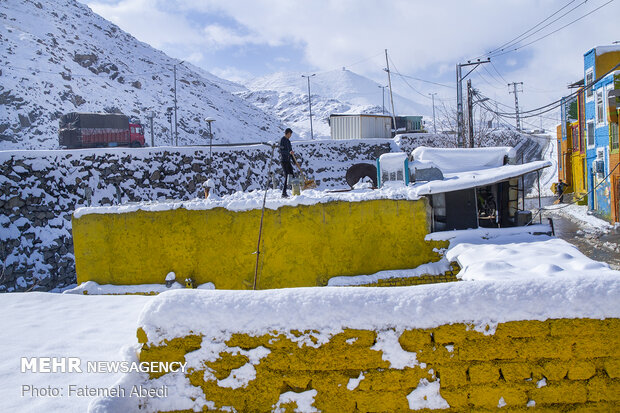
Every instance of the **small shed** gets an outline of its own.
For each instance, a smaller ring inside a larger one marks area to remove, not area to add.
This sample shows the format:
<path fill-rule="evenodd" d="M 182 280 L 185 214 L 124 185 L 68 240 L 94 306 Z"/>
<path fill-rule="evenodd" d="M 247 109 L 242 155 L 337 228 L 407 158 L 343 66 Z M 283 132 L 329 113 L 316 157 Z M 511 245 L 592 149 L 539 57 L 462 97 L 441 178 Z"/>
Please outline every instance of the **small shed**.
<path fill-rule="evenodd" d="M 396 116 L 396 129 L 399 133 L 404 132 L 404 133 L 411 132 L 421 132 L 423 129 L 423 116 Z"/>
<path fill-rule="evenodd" d="M 329 120 L 331 131 L 331 138 L 339 140 L 350 139 L 392 138 L 392 132 L 391 127 L 392 119 L 389 115 L 366 114 L 332 114 Z"/>

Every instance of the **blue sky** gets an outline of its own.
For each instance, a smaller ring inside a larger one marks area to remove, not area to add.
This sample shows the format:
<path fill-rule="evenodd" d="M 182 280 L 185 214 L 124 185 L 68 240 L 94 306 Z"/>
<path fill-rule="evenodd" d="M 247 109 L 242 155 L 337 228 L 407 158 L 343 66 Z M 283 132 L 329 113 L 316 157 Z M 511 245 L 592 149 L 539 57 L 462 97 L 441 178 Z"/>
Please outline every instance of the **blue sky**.
<path fill-rule="evenodd" d="M 516 37 L 554 13 L 558 13 L 532 31 L 517 47 L 547 34 L 605 4 L 610 0 L 470 0 L 443 0 L 432 2 L 421 0 L 323 0 L 305 1 L 283 0 L 97 0 L 85 2 L 96 12 L 139 39 L 177 58 L 186 60 L 220 77 L 237 81 L 280 71 L 322 72 L 344 67 L 382 83 L 386 83 L 384 49 L 388 49 L 394 69 L 410 78 L 394 77 L 393 88 L 400 94 L 420 102 L 429 101 L 428 93 L 436 92 L 438 100 L 451 105 L 455 98 L 455 64 L 481 55 Z M 618 39 L 617 20 L 608 16 L 620 16 L 620 2 L 616 0 L 566 28 L 519 50 L 492 58 L 493 64 L 478 68 L 471 76 L 473 85 L 485 94 L 506 104 L 514 105 L 514 98 L 508 92 L 507 82 L 524 82 L 519 104 L 526 109 L 546 104 L 567 93 L 566 85 L 583 77 L 583 54 L 593 46 L 610 44 Z M 411 77 L 449 85 L 445 87 L 416 80 Z M 556 18 L 557 22 L 542 28 Z"/>

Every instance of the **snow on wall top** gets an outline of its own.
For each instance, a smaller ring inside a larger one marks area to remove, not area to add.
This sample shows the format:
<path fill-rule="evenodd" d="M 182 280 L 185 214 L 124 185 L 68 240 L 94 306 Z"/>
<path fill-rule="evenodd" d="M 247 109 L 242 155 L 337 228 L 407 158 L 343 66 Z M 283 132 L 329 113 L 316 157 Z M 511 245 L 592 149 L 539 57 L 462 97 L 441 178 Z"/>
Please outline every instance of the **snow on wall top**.
<path fill-rule="evenodd" d="M 266 201 L 266 208 L 274 210 L 284 206 L 315 205 L 315 204 L 341 201 L 348 202 L 357 202 L 381 199 L 410 200 L 416 200 L 425 195 L 454 191 L 492 184 L 544 168 L 552 164 L 548 161 L 538 161 L 520 165 L 506 165 L 499 167 L 456 174 L 447 174 L 443 181 L 432 181 L 406 186 L 386 186 L 376 190 L 362 188 L 344 192 L 336 192 L 317 190 L 304 190 L 301 195 L 288 198 L 280 198 L 280 190 L 268 190 Z M 121 205 L 94 207 L 84 207 L 76 209 L 73 218 L 78 219 L 85 215 L 92 214 L 127 213 L 140 210 L 152 212 L 183 208 L 189 210 L 207 210 L 217 208 L 225 208 L 232 211 L 243 211 L 261 208 L 265 191 L 259 190 L 247 192 L 237 192 L 220 198 L 216 195 L 210 195 L 208 199 L 196 199 L 188 201 L 141 202 Z"/>
<path fill-rule="evenodd" d="M 445 173 L 453 173 L 465 171 L 479 170 L 501 166 L 504 164 L 504 157 L 507 156 L 510 158 L 514 157 L 516 153 L 514 149 L 509 147 L 466 148 L 441 148 L 419 147 L 412 151 L 413 160 L 419 161 L 432 161 Z"/>
<path fill-rule="evenodd" d="M 620 316 L 620 276 L 584 277 L 557 277 L 554 281 L 531 279 L 500 282 L 485 281 L 422 285 L 415 288 L 397 287 L 392 288 L 348 287 L 301 288 L 257 291 L 207 291 L 185 290 L 170 291 L 159 295 L 145 307 L 138 321 L 152 343 L 197 332 L 207 335 L 219 336 L 228 332 L 242 332 L 254 335 L 263 335 L 272 331 L 317 330 L 324 334 L 335 334 L 344 329 L 379 329 L 391 326 L 398 329 L 429 328 L 455 323 L 473 323 L 482 332 L 485 326 L 503 322 L 525 320 L 544 320 L 552 318 L 603 318 Z"/>
<path fill-rule="evenodd" d="M 86 207 L 75 209 L 74 218 L 78 219 L 84 215 L 93 214 L 125 213 L 134 212 L 139 210 L 153 212 L 183 208 L 189 210 L 207 210 L 217 208 L 223 208 L 233 211 L 245 211 L 255 209 L 261 209 L 265 191 L 257 190 L 248 192 L 238 192 L 220 198 L 216 195 L 210 195 L 208 199 L 196 199 L 188 201 L 174 201 L 143 203 L 134 203 L 122 205 L 97 207 Z M 288 198 L 281 198 L 281 190 L 268 190 L 265 208 L 274 210 L 286 206 L 313 205 L 323 203 L 343 201 L 348 202 L 357 202 L 370 200 L 385 199 L 415 200 L 421 198 L 405 186 L 397 187 L 381 188 L 380 190 L 356 189 L 346 192 L 335 192 L 316 190 L 304 190 L 301 195 Z"/>
<path fill-rule="evenodd" d="M 434 180 L 414 187 L 417 195 L 420 196 L 455 191 L 489 185 L 495 183 L 507 180 L 513 178 L 551 166 L 551 161 L 537 161 L 519 165 L 505 165 L 492 168 L 454 173 L 444 173 L 444 180 Z"/>

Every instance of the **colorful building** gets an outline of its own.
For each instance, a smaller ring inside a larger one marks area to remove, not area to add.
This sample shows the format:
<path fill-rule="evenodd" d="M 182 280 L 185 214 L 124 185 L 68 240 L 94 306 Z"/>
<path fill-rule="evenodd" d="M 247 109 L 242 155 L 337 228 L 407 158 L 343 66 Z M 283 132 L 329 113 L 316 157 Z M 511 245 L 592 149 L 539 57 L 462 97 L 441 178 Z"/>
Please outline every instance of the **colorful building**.
<path fill-rule="evenodd" d="M 565 189 L 565 193 L 573 193 L 575 199 L 583 204 L 587 204 L 587 197 L 586 152 L 583 109 L 584 98 L 583 87 L 581 87 L 578 91 L 569 97 L 563 98 L 562 103 L 562 113 L 561 111 L 562 122 L 557 128 L 558 174 L 558 178 L 563 180 L 569 186 Z M 577 82 L 572 86 L 583 86 L 583 80 Z"/>
<path fill-rule="evenodd" d="M 611 209 L 612 221 L 616 222 L 620 222 L 620 135 L 619 121 L 620 115 L 620 74 L 616 73 L 614 76 L 614 89 L 608 91 L 607 100 L 608 108 L 609 140 L 609 144 L 610 152 L 609 156 L 611 172 L 610 171 L 611 191 Z"/>
<path fill-rule="evenodd" d="M 617 165 L 617 148 L 613 149 L 610 133 L 614 129 L 608 117 L 609 96 L 615 96 L 618 84 L 615 80 L 620 72 L 620 45 L 614 46 L 605 46 L 593 48 L 584 55 L 585 102 L 584 109 L 586 145 L 586 168 L 588 196 L 588 208 L 604 219 L 618 221 L 617 206 L 611 203 L 618 199 L 617 186 L 614 188 L 611 177 L 611 173 Z M 614 158 L 616 162 L 612 164 Z"/>

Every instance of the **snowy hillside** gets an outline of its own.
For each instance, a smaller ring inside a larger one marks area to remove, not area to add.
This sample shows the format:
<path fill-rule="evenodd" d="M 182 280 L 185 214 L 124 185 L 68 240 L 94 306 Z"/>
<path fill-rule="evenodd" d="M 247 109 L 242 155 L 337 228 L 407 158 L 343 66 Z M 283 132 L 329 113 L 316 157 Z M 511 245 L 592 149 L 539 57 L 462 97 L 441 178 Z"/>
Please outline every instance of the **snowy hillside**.
<path fill-rule="evenodd" d="M 144 125 L 148 123 L 146 117 L 151 110 L 155 112 L 154 127 L 156 145 L 167 145 L 171 143 L 170 126 L 165 115 L 167 108 L 173 106 L 173 66 L 178 61 L 136 39 L 74 0 L 50 0 L 43 2 L 24 0 L 0 1 L 0 58 L 2 65 L 0 72 L 0 149 L 48 149 L 57 147 L 58 116 L 69 111 L 90 112 L 117 111 L 139 118 Z M 213 126 L 216 143 L 271 140 L 280 136 L 283 125 L 274 117 L 267 114 L 227 91 L 244 89 L 184 62 L 177 66 L 178 125 L 179 145 L 206 143 L 204 118 L 208 116 L 217 119 Z M 151 143 L 150 132 L 147 127 L 146 142 Z"/>
<path fill-rule="evenodd" d="M 331 136 L 327 120 L 332 113 L 382 113 L 382 90 L 379 83 L 348 70 L 336 70 L 328 72 L 319 73 L 311 78 L 312 105 L 314 137 L 323 138 Z M 285 73 L 281 72 L 248 81 L 245 85 L 249 90 L 235 93 L 267 112 L 272 113 L 293 129 L 302 138 L 306 139 L 310 137 L 307 79 L 302 78 L 302 73 L 293 72 Z M 393 97 L 396 115 L 427 115 L 431 113 L 430 107 L 410 100 L 395 93 Z M 386 113 L 390 112 L 389 90 L 385 89 L 385 105 Z"/>

